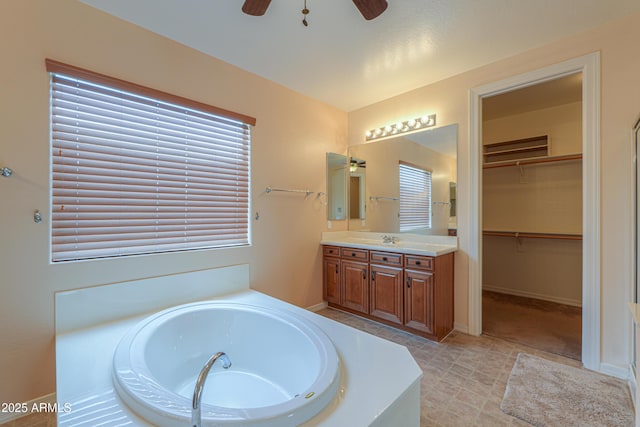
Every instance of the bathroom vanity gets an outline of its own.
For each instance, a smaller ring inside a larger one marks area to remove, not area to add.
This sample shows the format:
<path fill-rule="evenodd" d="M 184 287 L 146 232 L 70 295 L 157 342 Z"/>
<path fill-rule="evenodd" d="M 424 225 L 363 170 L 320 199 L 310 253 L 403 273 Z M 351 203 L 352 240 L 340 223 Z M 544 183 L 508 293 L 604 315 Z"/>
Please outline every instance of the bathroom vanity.
<path fill-rule="evenodd" d="M 418 236 L 399 234 L 395 243 L 384 243 L 383 233 L 362 233 L 339 232 L 335 233 L 323 233 L 322 245 L 323 257 L 323 295 L 329 306 L 356 314 L 439 342 L 453 330 L 454 316 L 454 253 L 457 249 L 457 238 L 445 236 Z"/>

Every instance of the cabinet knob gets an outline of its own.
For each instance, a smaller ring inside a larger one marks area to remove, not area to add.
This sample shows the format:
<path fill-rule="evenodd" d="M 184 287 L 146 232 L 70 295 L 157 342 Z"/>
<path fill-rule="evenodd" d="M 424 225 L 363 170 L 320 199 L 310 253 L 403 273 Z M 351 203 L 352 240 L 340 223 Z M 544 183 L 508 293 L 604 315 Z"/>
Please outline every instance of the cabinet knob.
<path fill-rule="evenodd" d="M 357 254 L 352 252 L 351 255 L 353 257 L 357 256 L 355 255 Z"/>
<path fill-rule="evenodd" d="M 365 269 L 363 269 L 363 280 L 366 280 L 367 270 Z"/>
<path fill-rule="evenodd" d="M 409 277 L 408 276 L 406 280 L 407 284 L 407 288 L 410 288 L 411 286 L 411 278 Z"/>
<path fill-rule="evenodd" d="M 419 265 L 422 263 L 419 261 L 414 262 L 417 264 L 415 265 Z"/>
<path fill-rule="evenodd" d="M 387 261 L 388 260 L 387 257 L 383 257 L 383 261 Z"/>

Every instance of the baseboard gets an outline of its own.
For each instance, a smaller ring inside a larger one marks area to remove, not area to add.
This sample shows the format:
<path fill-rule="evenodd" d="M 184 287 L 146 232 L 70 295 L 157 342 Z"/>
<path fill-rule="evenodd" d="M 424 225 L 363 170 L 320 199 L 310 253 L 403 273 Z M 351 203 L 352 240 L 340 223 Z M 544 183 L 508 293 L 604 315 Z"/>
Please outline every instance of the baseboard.
<path fill-rule="evenodd" d="M 326 308 L 328 307 L 328 303 L 325 301 L 311 306 L 306 308 L 309 311 L 316 312 Z"/>
<path fill-rule="evenodd" d="M 25 407 L 28 411 L 24 412 L 4 413 L 0 412 L 0 424 L 1 424 L 32 414 L 31 410 L 34 406 L 39 407 L 40 403 L 48 404 L 52 404 L 56 402 L 56 393 L 53 393 L 31 400 L 27 402 L 12 402 L 17 404 L 21 409 Z"/>
<path fill-rule="evenodd" d="M 469 333 L 468 329 L 468 325 L 455 322 L 454 325 L 454 330 L 467 334 Z"/>
<path fill-rule="evenodd" d="M 637 411 L 636 405 L 637 395 L 637 384 L 635 375 L 632 364 L 629 367 L 628 377 L 628 381 L 627 382 L 632 398 L 633 405 L 635 410 Z"/>
<path fill-rule="evenodd" d="M 505 294 L 536 299 L 557 303 L 571 306 L 580 307 L 582 306 L 582 301 L 566 298 L 546 295 L 530 292 L 505 288 L 497 287 L 483 284 L 482 289 L 488 291 Z"/>
<path fill-rule="evenodd" d="M 605 363 L 601 363 L 598 370 L 601 373 L 621 379 L 625 380 L 629 380 L 630 375 L 629 374 L 628 368 L 622 367 L 616 365 Z"/>

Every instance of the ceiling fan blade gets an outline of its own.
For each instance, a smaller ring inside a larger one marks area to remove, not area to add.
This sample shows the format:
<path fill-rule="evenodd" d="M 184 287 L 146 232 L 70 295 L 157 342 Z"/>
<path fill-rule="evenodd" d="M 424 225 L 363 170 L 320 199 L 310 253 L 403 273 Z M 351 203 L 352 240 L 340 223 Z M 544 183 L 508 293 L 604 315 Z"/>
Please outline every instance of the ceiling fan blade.
<path fill-rule="evenodd" d="M 386 0 L 353 0 L 353 2 L 356 6 L 362 15 L 366 20 L 370 20 L 376 18 L 386 10 L 388 5 Z"/>
<path fill-rule="evenodd" d="M 246 14 L 254 16 L 260 16 L 264 15 L 267 9 L 270 4 L 271 0 L 245 0 L 245 1 L 242 7 L 242 11 Z"/>

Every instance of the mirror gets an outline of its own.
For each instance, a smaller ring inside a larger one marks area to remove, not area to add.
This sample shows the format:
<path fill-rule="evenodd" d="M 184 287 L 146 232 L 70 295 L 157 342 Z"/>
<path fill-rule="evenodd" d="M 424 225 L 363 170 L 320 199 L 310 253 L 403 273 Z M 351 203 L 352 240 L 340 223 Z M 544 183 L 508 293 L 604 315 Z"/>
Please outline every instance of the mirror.
<path fill-rule="evenodd" d="M 449 185 L 449 195 L 450 211 L 449 215 L 451 219 L 456 217 L 456 191 L 457 193 L 456 186 L 457 186 L 456 182 L 450 182 Z"/>
<path fill-rule="evenodd" d="M 326 160 L 327 192 L 327 214 L 328 220 L 346 220 L 347 210 L 347 186 L 346 182 L 347 156 L 334 153 L 327 153 Z"/>
<path fill-rule="evenodd" d="M 634 264 L 632 280 L 633 286 L 633 300 L 636 304 L 640 304 L 640 212 L 640 165 L 638 165 L 638 157 L 640 154 L 640 119 L 635 124 L 633 131 L 633 157 L 635 201 L 634 206 L 634 242 L 633 246 L 634 254 Z M 638 327 L 637 323 L 634 327 L 635 332 L 632 336 L 632 346 L 633 350 L 632 363 L 632 370 L 637 378 L 638 358 L 640 355 L 636 353 L 638 334 Z"/>
<path fill-rule="evenodd" d="M 364 220 L 366 211 L 366 201 L 365 197 L 366 191 L 366 161 L 354 157 L 350 157 L 349 166 L 349 216 L 350 220 Z"/>
<path fill-rule="evenodd" d="M 457 141 L 458 124 L 453 124 L 387 139 L 349 147 L 349 159 L 353 158 L 364 163 L 366 167 L 366 179 L 363 198 L 362 189 L 358 198 L 365 201 L 364 206 L 358 210 L 366 213 L 366 217 L 352 218 L 350 213 L 349 230 L 394 233 L 400 233 L 400 188 L 399 163 L 409 163 L 417 167 L 431 172 L 431 228 L 407 232 L 436 235 L 447 235 L 455 232 L 456 226 Z"/>
<path fill-rule="evenodd" d="M 635 200 L 634 207 L 634 215 L 635 219 L 634 224 L 634 260 L 633 281 L 634 285 L 633 294 L 633 299 L 635 303 L 640 304 L 640 166 L 638 162 L 640 154 L 640 118 L 636 123 L 633 130 L 633 165 L 635 178 L 634 187 Z"/>

